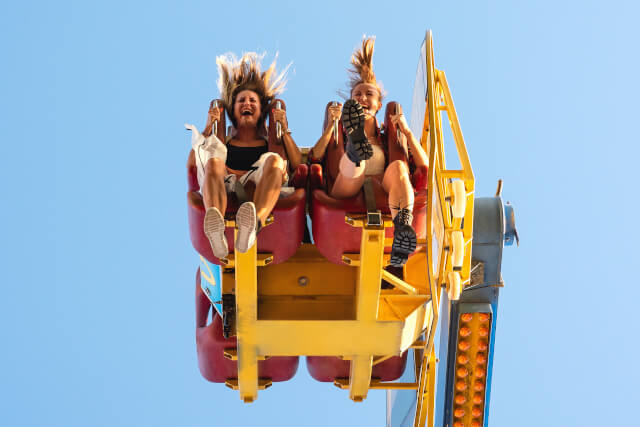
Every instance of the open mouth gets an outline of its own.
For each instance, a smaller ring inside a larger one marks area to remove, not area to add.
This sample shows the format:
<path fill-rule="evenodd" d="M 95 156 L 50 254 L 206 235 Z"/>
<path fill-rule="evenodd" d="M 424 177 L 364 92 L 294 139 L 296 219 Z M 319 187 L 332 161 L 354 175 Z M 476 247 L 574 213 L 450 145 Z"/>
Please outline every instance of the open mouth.
<path fill-rule="evenodd" d="M 253 114 L 253 112 L 252 111 L 247 109 L 248 110 L 245 110 L 241 111 L 241 115 L 244 116 L 252 116 Z"/>

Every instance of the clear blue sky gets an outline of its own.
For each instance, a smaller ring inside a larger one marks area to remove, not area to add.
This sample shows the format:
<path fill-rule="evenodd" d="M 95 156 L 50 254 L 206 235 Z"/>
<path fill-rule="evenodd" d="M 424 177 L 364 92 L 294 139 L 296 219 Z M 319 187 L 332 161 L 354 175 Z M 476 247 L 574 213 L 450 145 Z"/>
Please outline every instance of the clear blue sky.
<path fill-rule="evenodd" d="M 311 380 L 302 364 L 294 381 L 273 386 L 252 405 L 241 404 L 237 393 L 202 380 L 197 368 L 194 333 L 194 276 L 198 259 L 190 244 L 187 227 L 185 165 L 190 140 L 183 123 L 203 125 L 209 100 L 217 96 L 215 56 L 230 51 L 280 51 L 279 64 L 293 63 L 286 94 L 290 126 L 299 145 L 310 146 L 320 134 L 323 106 L 345 87 L 347 59 L 364 34 L 376 34 L 375 70 L 392 99 L 409 108 L 419 48 L 427 28 L 434 30 L 437 66 L 447 73 L 475 172 L 478 195 L 493 195 L 498 177 L 505 179 L 504 197 L 515 205 L 522 245 L 505 251 L 490 413 L 491 426 L 576 426 L 631 425 L 638 402 L 637 332 L 637 195 L 633 189 L 638 169 L 638 7 L 632 2 L 473 1 L 447 2 L 249 2 L 245 3 L 197 2 L 10 2 L 0 12 L 0 163 L 1 226 L 0 281 L 0 418 L 5 426 L 273 426 L 384 426 L 385 393 L 373 391 L 364 404 L 352 404 L 347 392 Z"/>

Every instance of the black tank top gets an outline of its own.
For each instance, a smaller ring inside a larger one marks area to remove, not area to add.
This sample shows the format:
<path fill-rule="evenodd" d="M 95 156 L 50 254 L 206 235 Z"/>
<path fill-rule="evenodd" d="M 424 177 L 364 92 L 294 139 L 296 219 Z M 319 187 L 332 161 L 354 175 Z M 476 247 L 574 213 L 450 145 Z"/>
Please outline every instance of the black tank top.
<path fill-rule="evenodd" d="M 248 171 L 252 169 L 252 165 L 260 158 L 260 156 L 268 151 L 267 143 L 266 145 L 254 147 L 243 147 L 227 144 L 227 153 L 226 166 L 232 169 L 242 171 Z"/>

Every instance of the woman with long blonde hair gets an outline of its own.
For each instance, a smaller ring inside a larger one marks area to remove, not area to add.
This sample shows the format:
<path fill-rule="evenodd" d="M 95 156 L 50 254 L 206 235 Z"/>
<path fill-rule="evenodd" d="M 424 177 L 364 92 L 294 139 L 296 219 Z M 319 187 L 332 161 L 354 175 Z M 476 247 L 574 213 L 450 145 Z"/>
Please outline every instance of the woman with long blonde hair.
<path fill-rule="evenodd" d="M 349 91 L 350 99 L 342 106 L 329 106 L 328 124 L 320 138 L 311 150 L 310 155 L 311 160 L 319 161 L 324 157 L 333 127 L 334 120 L 340 119 L 347 134 L 347 140 L 345 151 L 339 162 L 339 171 L 330 191 L 331 196 L 339 199 L 352 197 L 360 191 L 367 176 L 379 180 L 388 195 L 388 201 L 394 224 L 394 235 L 390 263 L 394 266 L 402 266 L 416 247 L 417 240 L 415 231 L 412 226 L 412 214 L 414 202 L 414 190 L 411 184 L 409 168 L 405 160 L 388 161 L 388 148 L 382 138 L 376 116 L 381 107 L 384 93 L 374 74 L 372 61 L 375 39 L 370 37 L 364 39 L 361 46 L 354 51 L 351 60 Z M 427 166 L 428 160 L 425 152 L 411 131 L 402 113 L 391 116 L 391 121 L 401 132 L 407 143 L 409 153 L 415 166 Z"/>

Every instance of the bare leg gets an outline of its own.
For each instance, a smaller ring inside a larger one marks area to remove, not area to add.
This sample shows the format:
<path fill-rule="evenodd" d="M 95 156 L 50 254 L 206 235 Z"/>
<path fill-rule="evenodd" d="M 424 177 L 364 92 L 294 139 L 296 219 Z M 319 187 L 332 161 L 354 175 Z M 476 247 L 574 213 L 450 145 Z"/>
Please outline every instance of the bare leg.
<path fill-rule="evenodd" d="M 402 161 L 398 160 L 390 163 L 384 174 L 382 184 L 384 189 L 388 194 L 388 200 L 391 213 L 393 219 L 397 214 L 399 208 L 406 208 L 412 213 L 414 202 L 414 192 L 410 180 L 408 166 Z"/>
<path fill-rule="evenodd" d="M 383 187 L 388 193 L 388 198 L 390 210 L 393 218 L 394 228 L 394 238 L 391 251 L 390 264 L 396 267 L 399 267 L 405 264 L 410 254 L 414 252 L 417 242 L 416 234 L 411 224 L 414 199 L 413 189 L 411 185 L 408 168 L 404 162 L 400 161 L 394 161 L 386 169 L 383 179 Z"/>
<path fill-rule="evenodd" d="M 254 196 L 254 202 L 256 209 L 256 216 L 263 225 L 273 209 L 278 200 L 283 181 L 283 170 L 285 166 L 283 159 L 278 156 L 272 156 L 266 158 L 263 167 L 263 171 L 260 180 L 257 184 Z"/>
<path fill-rule="evenodd" d="M 203 230 L 209 241 L 214 255 L 218 258 L 225 258 L 228 254 L 228 245 L 224 234 L 225 228 L 224 214 L 226 209 L 227 200 L 224 179 L 226 172 L 225 166 L 221 159 L 217 158 L 210 158 L 205 167 L 205 175 L 201 190 L 203 195 L 205 210 L 206 209 L 203 226 Z"/>
<path fill-rule="evenodd" d="M 348 198 L 357 194 L 362 187 L 365 179 L 364 171 L 365 167 L 365 161 L 360 161 L 360 166 L 356 166 L 347 156 L 346 154 L 343 154 L 339 164 L 339 173 L 331 190 L 331 196 L 337 198 Z"/>
<path fill-rule="evenodd" d="M 205 209 L 212 207 L 216 207 L 224 216 L 226 209 L 227 200 L 226 195 L 226 190 L 224 184 L 224 178 L 226 174 L 226 168 L 224 162 L 218 158 L 210 158 L 205 167 L 205 172 L 204 181 L 202 185 L 201 191 L 203 195 Z"/>

